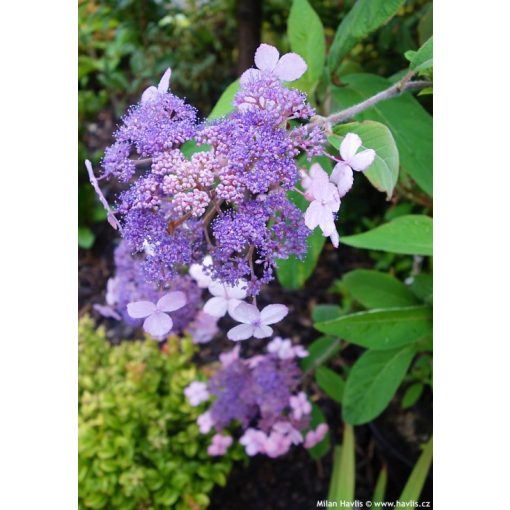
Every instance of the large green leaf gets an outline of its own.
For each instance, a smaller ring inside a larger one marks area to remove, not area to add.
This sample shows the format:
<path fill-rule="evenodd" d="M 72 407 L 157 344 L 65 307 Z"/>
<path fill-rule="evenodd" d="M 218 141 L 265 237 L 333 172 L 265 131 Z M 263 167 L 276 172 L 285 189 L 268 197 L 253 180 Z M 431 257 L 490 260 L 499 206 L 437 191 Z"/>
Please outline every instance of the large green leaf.
<path fill-rule="evenodd" d="M 306 371 L 319 366 L 327 361 L 339 351 L 340 347 L 340 341 L 339 339 L 326 336 L 322 336 L 313 342 L 307 347 L 309 355 L 301 360 L 301 368 Z"/>
<path fill-rule="evenodd" d="M 321 322 L 329 320 L 336 318 L 342 314 L 342 310 L 340 306 L 331 304 L 326 304 L 322 305 L 316 305 L 312 311 L 312 320 L 315 322 Z"/>
<path fill-rule="evenodd" d="M 328 496 L 328 501 L 338 503 L 343 506 L 345 503 L 354 501 L 355 489 L 355 440 L 353 427 L 349 424 L 345 424 L 342 447 L 336 446 L 334 451 L 333 470 L 331 478 Z"/>
<path fill-rule="evenodd" d="M 332 320 L 314 324 L 315 328 L 324 333 L 337 336 L 355 344 L 368 348 L 380 350 L 387 350 L 413 343 L 424 338 L 432 336 L 432 309 L 427 306 L 413 306 L 415 307 L 395 308 L 365 311 L 344 316 Z"/>
<path fill-rule="evenodd" d="M 319 17 L 307 0 L 294 0 L 290 12 L 288 20 L 288 35 L 292 51 L 298 54 L 304 59 L 307 64 L 308 68 L 304 75 L 297 81 L 293 83 L 293 87 L 299 88 L 309 94 L 313 92 L 321 76 L 323 70 L 325 59 L 325 38 L 323 26 Z"/>
<path fill-rule="evenodd" d="M 404 284 L 391 275 L 373 270 L 358 269 L 345 274 L 342 280 L 346 288 L 356 301 L 357 301 L 367 308 L 386 308 L 412 306 L 420 303 L 413 292 Z"/>
<path fill-rule="evenodd" d="M 330 143 L 336 148 L 340 147 L 341 142 L 347 133 L 352 132 L 358 134 L 362 141 L 362 149 L 370 148 L 374 150 L 376 154 L 374 162 L 363 173 L 375 188 L 385 193 L 390 199 L 398 179 L 399 169 L 399 156 L 397 147 L 391 131 L 384 125 L 378 122 L 372 121 L 365 121 L 360 123 L 352 123 L 336 126 L 334 130 L 335 135 L 329 137 Z"/>
<path fill-rule="evenodd" d="M 239 89 L 240 85 L 239 80 L 236 80 L 227 87 L 222 94 L 211 112 L 208 118 L 210 120 L 222 117 L 226 115 L 231 112 L 234 108 L 233 103 L 234 98 Z"/>
<path fill-rule="evenodd" d="M 406 59 L 410 60 L 410 69 L 417 72 L 421 72 L 426 70 L 432 68 L 433 64 L 433 38 L 431 37 L 416 51 L 407 51 L 405 54 Z"/>
<path fill-rule="evenodd" d="M 431 274 L 421 273 L 414 276 L 412 282 L 410 286 L 410 290 L 422 301 L 428 304 L 432 303 L 433 297 L 433 278 Z"/>
<path fill-rule="evenodd" d="M 389 127 L 395 139 L 399 151 L 400 163 L 404 171 L 410 175 L 425 192 L 432 195 L 432 118 L 409 92 L 399 96 L 379 103 L 356 116 L 356 120 L 374 120 L 382 123 Z M 332 88 L 332 111 L 342 110 L 360 102 L 391 86 L 391 82 L 379 76 L 368 74 L 352 74 L 342 77 L 342 81 L 346 86 Z"/>
<path fill-rule="evenodd" d="M 399 498 L 399 501 L 403 502 L 416 502 L 419 498 L 426 480 L 426 478 L 432 462 L 433 450 L 433 441 L 431 437 L 424 447 L 422 452 Z"/>
<path fill-rule="evenodd" d="M 315 377 L 318 385 L 328 396 L 337 402 L 341 404 L 345 381 L 341 376 L 334 371 L 326 367 L 321 366 L 316 370 Z"/>
<path fill-rule="evenodd" d="M 306 255 L 303 260 L 299 260 L 295 256 L 291 256 L 287 259 L 277 261 L 277 265 L 276 272 L 278 279 L 282 286 L 288 289 L 300 289 L 313 272 L 317 264 L 320 254 L 325 243 L 325 238 L 319 228 L 316 228 L 309 236 L 307 240 L 308 247 Z"/>
<path fill-rule="evenodd" d="M 377 417 L 388 405 L 402 381 L 416 352 L 413 346 L 408 346 L 403 348 L 384 351 L 369 350 L 358 359 L 351 369 L 345 387 L 343 397 L 343 417 L 346 422 L 355 425 L 367 423 Z"/>
<path fill-rule="evenodd" d="M 345 244 L 359 248 L 405 254 L 414 255 L 422 255 L 431 256 L 433 253 L 433 222 L 430 217 L 423 215 L 405 215 L 396 218 L 389 222 L 379 226 L 369 231 L 354 235 L 341 237 L 341 241 Z"/>
<path fill-rule="evenodd" d="M 328 66 L 331 71 L 335 71 L 340 64 L 342 59 L 359 41 L 384 24 L 392 18 L 403 4 L 405 0 L 357 0 L 350 12 L 344 18 L 338 27 L 328 57 Z"/>

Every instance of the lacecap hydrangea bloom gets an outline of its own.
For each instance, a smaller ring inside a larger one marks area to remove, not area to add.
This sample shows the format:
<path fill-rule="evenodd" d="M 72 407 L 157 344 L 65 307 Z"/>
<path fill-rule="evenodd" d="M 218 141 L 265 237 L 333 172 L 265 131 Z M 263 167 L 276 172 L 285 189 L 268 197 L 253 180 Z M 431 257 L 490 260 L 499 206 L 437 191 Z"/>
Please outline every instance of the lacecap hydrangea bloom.
<path fill-rule="evenodd" d="M 277 337 L 267 345 L 267 353 L 244 359 L 239 356 L 240 346 L 238 345 L 231 351 L 220 355 L 221 367 L 210 379 L 207 384 L 196 380 L 186 388 L 185 393 L 191 405 L 196 406 L 210 401 L 209 408 L 196 420 L 200 430 L 204 435 L 214 431 L 209 451 L 209 455 L 222 455 L 233 442 L 232 431 L 236 436 L 248 455 L 262 454 L 272 457 L 278 457 L 288 452 L 292 445 L 302 444 L 307 448 L 311 448 L 323 439 L 328 429 L 325 423 L 316 428 L 310 426 L 311 405 L 306 395 L 300 388 L 302 373 L 296 360 L 309 354 L 300 346 L 293 346 L 290 340 Z"/>
<path fill-rule="evenodd" d="M 302 177 L 296 159 L 300 154 L 310 158 L 324 153 L 326 139 L 324 128 L 311 120 L 315 113 L 304 93 L 286 84 L 301 77 L 307 66 L 299 55 L 290 53 L 280 56 L 276 48 L 262 43 L 255 55 L 256 68 L 246 71 L 241 78 L 239 90 L 234 98 L 232 112 L 222 118 L 207 122 L 200 122 L 195 109 L 169 92 L 171 69 L 167 70 L 158 85 L 147 88 L 138 103 L 129 109 L 114 135 L 115 143 L 105 151 L 102 174 L 97 180 L 91 172 L 91 178 L 111 219 L 133 251 L 139 253 L 147 280 L 160 284 L 181 273 L 183 267 L 201 263 L 208 254 L 212 256 L 207 274 L 212 280 L 234 288 L 245 281 L 247 296 L 259 294 L 262 285 L 272 280 L 277 261 L 291 256 L 304 257 L 307 247 L 306 241 L 313 224 L 329 226 L 325 235 L 332 235 L 333 210 L 330 221 L 308 221 L 308 228 L 302 211 L 288 198 L 287 191 L 295 189 Z M 114 209 L 106 204 L 97 181 L 113 178 L 125 183 L 126 189 L 119 195 Z M 350 168 L 359 169 L 359 155 L 351 150 L 343 160 Z M 192 155 L 181 149 L 184 143 L 196 145 Z"/>

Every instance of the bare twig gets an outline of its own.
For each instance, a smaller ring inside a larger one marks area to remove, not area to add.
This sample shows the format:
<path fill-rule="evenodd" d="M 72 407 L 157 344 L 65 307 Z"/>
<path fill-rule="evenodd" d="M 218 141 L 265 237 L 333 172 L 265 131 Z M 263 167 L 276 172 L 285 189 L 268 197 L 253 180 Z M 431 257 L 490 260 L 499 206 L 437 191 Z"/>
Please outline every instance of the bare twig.
<path fill-rule="evenodd" d="M 412 75 L 408 74 L 398 82 L 390 87 L 359 103 L 339 112 L 333 114 L 326 117 L 316 116 L 311 122 L 315 124 L 327 124 L 334 125 L 345 121 L 380 102 L 399 95 L 407 91 L 420 90 L 432 86 L 432 82 L 426 81 L 409 81 Z"/>

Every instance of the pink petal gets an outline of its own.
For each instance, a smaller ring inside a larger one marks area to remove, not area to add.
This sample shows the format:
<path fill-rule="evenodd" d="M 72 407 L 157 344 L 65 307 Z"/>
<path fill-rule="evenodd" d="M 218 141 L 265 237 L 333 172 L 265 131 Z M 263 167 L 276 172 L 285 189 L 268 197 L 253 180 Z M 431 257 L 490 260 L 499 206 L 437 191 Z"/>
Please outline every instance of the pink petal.
<path fill-rule="evenodd" d="M 231 315 L 236 321 L 246 324 L 251 324 L 257 321 L 260 317 L 260 313 L 256 306 L 249 304 L 245 302 L 241 302 L 237 307 L 232 310 Z"/>
<path fill-rule="evenodd" d="M 153 313 L 156 309 L 156 305 L 149 301 L 139 301 L 135 302 L 127 304 L 127 311 L 130 317 L 135 318 L 143 318 L 147 317 Z"/>
<path fill-rule="evenodd" d="M 248 84 L 259 80 L 261 76 L 260 70 L 256 69 L 248 69 L 242 74 L 240 79 L 240 83 L 242 86 L 246 86 Z"/>
<path fill-rule="evenodd" d="M 228 312 L 231 317 L 232 315 L 232 313 L 242 301 L 238 299 L 229 299 L 228 302 Z"/>
<path fill-rule="evenodd" d="M 263 71 L 273 71 L 278 62 L 279 57 L 279 53 L 277 49 L 271 45 L 265 44 L 261 44 L 256 51 L 255 56 L 255 63 L 257 68 Z"/>
<path fill-rule="evenodd" d="M 213 297 L 206 302 L 203 309 L 204 312 L 214 317 L 222 317 L 226 314 L 228 307 L 228 301 L 221 297 Z"/>
<path fill-rule="evenodd" d="M 245 281 L 240 281 L 236 286 L 232 286 L 226 285 L 225 286 L 226 293 L 229 298 L 239 299 L 243 299 L 245 298 L 247 294 L 246 289 L 247 285 Z"/>
<path fill-rule="evenodd" d="M 158 310 L 156 311 L 146 318 L 143 324 L 143 327 L 146 332 L 155 337 L 160 337 L 166 335 L 171 329 L 173 325 L 173 322 L 169 315 Z"/>
<path fill-rule="evenodd" d="M 168 92 L 169 88 L 170 81 L 171 75 L 171 68 L 168 68 L 163 75 L 158 85 L 158 92 L 162 94 Z"/>
<path fill-rule="evenodd" d="M 298 79 L 307 71 L 307 66 L 302 57 L 295 53 L 287 53 L 281 57 L 274 69 L 274 73 L 280 80 L 287 81 L 293 81 Z"/>
<path fill-rule="evenodd" d="M 209 292 L 214 296 L 224 298 L 228 297 L 227 296 L 225 285 L 222 283 L 217 281 L 213 281 L 208 287 Z"/>
<path fill-rule="evenodd" d="M 314 230 L 319 223 L 322 216 L 322 211 L 323 209 L 321 204 L 317 200 L 313 200 L 315 201 L 311 202 L 306 211 L 304 216 L 305 224 L 310 230 Z"/>
<path fill-rule="evenodd" d="M 375 151 L 372 149 L 367 149 L 357 154 L 351 158 L 349 163 L 353 170 L 358 171 L 362 171 L 367 169 L 373 162 L 375 158 Z"/>
<path fill-rule="evenodd" d="M 316 200 L 320 200 L 328 198 L 331 194 L 331 190 L 329 187 L 329 177 L 327 173 L 321 168 L 315 167 L 312 179 L 312 184 L 310 190 Z"/>
<path fill-rule="evenodd" d="M 273 333 L 273 329 L 269 326 L 265 325 L 261 325 L 254 328 L 253 335 L 254 337 L 259 339 L 264 338 L 270 337 Z"/>
<path fill-rule="evenodd" d="M 166 312 L 171 312 L 179 309 L 186 305 L 187 300 L 186 296 L 183 292 L 179 291 L 174 291 L 166 294 L 159 299 L 157 303 L 157 307 L 159 311 Z"/>
<path fill-rule="evenodd" d="M 344 162 L 339 162 L 334 168 L 331 177 L 331 181 L 337 185 L 338 191 L 341 198 L 351 189 L 353 182 L 353 173 L 351 167 Z"/>
<path fill-rule="evenodd" d="M 154 86 L 149 86 L 143 93 L 141 97 L 141 102 L 144 103 L 150 101 L 154 99 L 158 96 L 158 89 Z"/>
<path fill-rule="evenodd" d="M 332 243 L 335 248 L 338 248 L 339 244 L 339 235 L 336 229 L 330 233 L 329 236 Z"/>
<path fill-rule="evenodd" d="M 254 327 L 250 324 L 241 324 L 233 328 L 228 331 L 227 336 L 230 340 L 237 341 L 245 340 L 252 337 L 254 332 Z"/>
<path fill-rule="evenodd" d="M 348 133 L 345 137 L 340 146 L 340 154 L 343 160 L 349 164 L 350 160 L 354 155 L 361 145 L 362 143 L 361 138 L 357 134 L 353 133 Z"/>
<path fill-rule="evenodd" d="M 288 307 L 284 305 L 280 304 L 272 304 L 267 306 L 260 312 L 260 316 L 262 324 L 267 325 L 276 323 L 282 320 L 288 313 Z"/>
<path fill-rule="evenodd" d="M 116 319 L 117 320 L 122 320 L 122 318 L 113 307 L 108 305 L 94 304 L 93 309 L 100 313 L 103 317 Z"/>

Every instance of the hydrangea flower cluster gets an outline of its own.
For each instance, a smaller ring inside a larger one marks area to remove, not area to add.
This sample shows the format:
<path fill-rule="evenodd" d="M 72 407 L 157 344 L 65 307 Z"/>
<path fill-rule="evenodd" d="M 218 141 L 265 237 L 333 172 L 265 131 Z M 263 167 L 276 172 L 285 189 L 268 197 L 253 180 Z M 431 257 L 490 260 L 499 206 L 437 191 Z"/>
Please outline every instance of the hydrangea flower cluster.
<path fill-rule="evenodd" d="M 228 430 L 238 423 L 242 429 L 239 440 L 248 455 L 263 454 L 273 457 L 281 456 L 288 452 L 292 445 L 302 444 L 308 449 L 321 442 L 328 429 L 324 423 L 315 429 L 310 427 L 311 405 L 306 395 L 299 387 L 302 373 L 295 359 L 308 355 L 307 351 L 300 346 L 293 346 L 290 340 L 277 337 L 268 344 L 266 354 L 243 359 L 239 355 L 239 346 L 220 356 L 221 368 L 207 383 L 195 381 L 186 388 L 185 393 L 190 405 L 197 406 L 212 399 L 209 409 L 200 416 L 197 421 L 200 431 L 205 434 L 215 431 L 208 451 L 210 455 L 223 455 L 234 440 Z"/>
<path fill-rule="evenodd" d="M 200 309 L 202 304 L 202 292 L 191 276 L 185 275 L 177 276 L 166 282 L 164 286 L 159 287 L 152 283 L 147 281 L 142 267 L 143 259 L 139 256 L 132 254 L 127 243 L 123 240 L 114 252 L 115 275 L 108 280 L 105 299 L 106 304 L 97 304 L 93 307 L 104 316 L 124 321 L 131 326 L 136 327 L 140 326 L 158 309 L 158 302 L 166 296 L 171 296 L 169 308 L 164 301 L 160 304 L 166 309 L 160 310 L 171 319 L 171 325 L 165 317 L 161 319 L 166 326 L 163 332 L 152 324 L 154 317 L 144 329 L 155 338 L 163 340 L 170 331 L 179 334 L 186 330 L 191 334 L 195 343 L 201 343 L 211 340 L 218 330 L 217 325 L 217 318 L 205 313 Z M 146 303 L 143 307 L 133 305 L 140 302 Z M 178 308 L 170 309 L 179 304 Z"/>
<path fill-rule="evenodd" d="M 297 80 L 306 70 L 306 64 L 298 54 L 289 53 L 280 57 L 275 47 L 262 44 L 255 54 L 256 68 L 243 73 L 239 90 L 233 102 L 234 111 L 223 118 L 203 123 L 198 121 L 195 109 L 169 92 L 171 70 L 166 71 L 157 87 L 149 87 L 143 94 L 139 103 L 130 108 L 114 135 L 115 143 L 107 149 L 102 164 L 104 173 L 97 181 L 90 171 L 94 183 L 104 178 L 115 178 L 129 185 L 119 197 L 115 213 L 109 211 L 132 250 L 141 254 L 146 277 L 156 283 L 164 282 L 180 273 L 182 267 L 199 262 L 208 254 L 212 255 L 211 278 L 234 287 L 245 280 L 247 295 L 258 295 L 261 285 L 272 280 L 276 261 L 293 255 L 304 257 L 308 232 L 302 212 L 288 198 L 286 192 L 296 186 L 301 175 L 295 158 L 302 153 L 309 158 L 324 152 L 325 134 L 322 127 L 309 122 L 314 113 L 304 93 L 286 86 L 281 82 Z M 185 142 L 198 144 L 198 151 L 188 157 L 180 149 Z"/>

